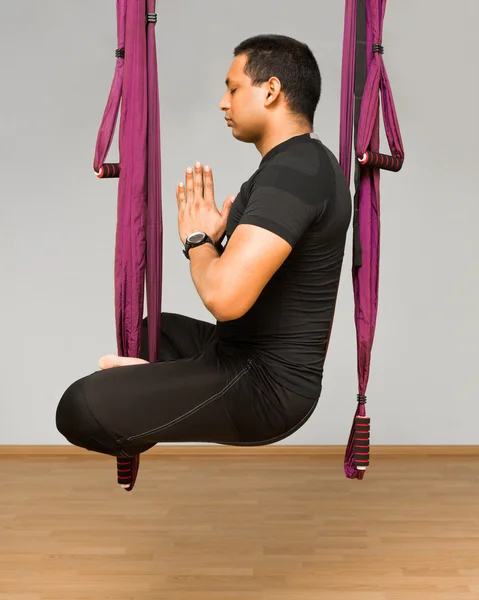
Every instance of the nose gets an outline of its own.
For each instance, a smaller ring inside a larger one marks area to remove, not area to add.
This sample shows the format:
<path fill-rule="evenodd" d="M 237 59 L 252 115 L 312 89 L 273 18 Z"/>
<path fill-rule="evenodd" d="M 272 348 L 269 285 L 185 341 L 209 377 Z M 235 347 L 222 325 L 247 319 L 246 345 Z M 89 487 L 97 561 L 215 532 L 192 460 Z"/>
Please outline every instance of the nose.
<path fill-rule="evenodd" d="M 220 102 L 219 106 L 220 110 L 225 111 L 227 111 L 230 107 L 229 94 L 226 92 Z"/>

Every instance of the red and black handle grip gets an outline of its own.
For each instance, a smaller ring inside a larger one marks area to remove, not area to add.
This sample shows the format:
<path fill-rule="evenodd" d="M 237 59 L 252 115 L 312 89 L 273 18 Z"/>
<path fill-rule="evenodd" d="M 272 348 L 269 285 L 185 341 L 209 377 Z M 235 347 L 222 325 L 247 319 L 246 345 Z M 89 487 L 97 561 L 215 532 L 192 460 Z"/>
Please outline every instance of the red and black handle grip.
<path fill-rule="evenodd" d="M 369 466 L 370 450 L 370 418 L 368 417 L 356 416 L 354 424 L 354 463 L 357 469 L 364 469 Z"/>
<path fill-rule="evenodd" d="M 139 468 L 140 454 L 132 457 L 117 457 L 117 480 L 119 485 L 130 486 L 125 490 L 131 491 L 135 484 Z"/>
<path fill-rule="evenodd" d="M 119 178 L 120 174 L 120 163 L 105 163 L 100 167 L 100 171 L 96 174 L 98 178 Z"/>
<path fill-rule="evenodd" d="M 365 166 L 370 166 L 395 172 L 400 171 L 404 162 L 404 158 L 397 156 L 393 156 L 367 151 L 362 157 L 358 157 L 359 163 Z"/>

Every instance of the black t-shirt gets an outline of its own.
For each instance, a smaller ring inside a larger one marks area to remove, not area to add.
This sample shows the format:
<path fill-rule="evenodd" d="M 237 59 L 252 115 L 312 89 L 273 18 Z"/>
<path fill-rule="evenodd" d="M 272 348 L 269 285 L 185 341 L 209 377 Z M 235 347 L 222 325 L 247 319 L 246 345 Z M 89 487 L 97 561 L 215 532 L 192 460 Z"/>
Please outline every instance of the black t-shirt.
<path fill-rule="evenodd" d="M 292 252 L 271 279 L 249 311 L 238 319 L 216 323 L 220 342 L 246 351 L 261 365 L 275 384 L 309 398 L 318 398 L 320 394 L 326 347 L 332 324 L 344 254 L 346 237 L 352 215 L 352 202 L 348 184 L 338 162 L 332 152 L 324 146 L 315 134 L 306 133 L 289 139 L 270 150 L 263 158 L 257 171 L 242 185 L 229 214 L 226 235 L 229 240 L 238 224 L 252 224 L 272 231 L 286 240 L 293 246 Z"/>

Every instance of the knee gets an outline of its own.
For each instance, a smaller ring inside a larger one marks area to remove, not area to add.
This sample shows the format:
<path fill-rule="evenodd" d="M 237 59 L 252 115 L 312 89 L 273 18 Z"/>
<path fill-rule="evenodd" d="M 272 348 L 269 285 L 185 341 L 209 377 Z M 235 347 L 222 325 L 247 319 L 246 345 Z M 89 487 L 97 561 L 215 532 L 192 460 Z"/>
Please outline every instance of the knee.
<path fill-rule="evenodd" d="M 58 431 L 72 444 L 90 450 L 103 452 L 104 450 L 106 435 L 93 417 L 85 396 L 85 377 L 76 381 L 68 387 L 61 398 L 56 411 L 56 426 Z"/>
<path fill-rule="evenodd" d="M 81 433 L 85 431 L 84 416 L 86 411 L 83 380 L 80 379 L 69 386 L 61 398 L 56 411 L 56 426 L 58 431 L 69 440 L 79 438 Z"/>

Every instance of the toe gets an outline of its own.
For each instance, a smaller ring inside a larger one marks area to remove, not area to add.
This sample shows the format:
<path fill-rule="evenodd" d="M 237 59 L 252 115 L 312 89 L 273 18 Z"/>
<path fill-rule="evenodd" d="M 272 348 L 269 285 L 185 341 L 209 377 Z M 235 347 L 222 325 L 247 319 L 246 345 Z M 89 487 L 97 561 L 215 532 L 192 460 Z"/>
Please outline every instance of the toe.
<path fill-rule="evenodd" d="M 111 368 L 114 366 L 115 362 L 115 357 L 112 355 L 107 355 L 102 357 L 101 357 L 99 361 L 99 365 L 100 369 L 106 369 Z"/>

